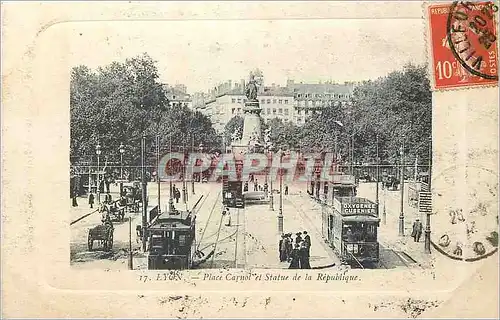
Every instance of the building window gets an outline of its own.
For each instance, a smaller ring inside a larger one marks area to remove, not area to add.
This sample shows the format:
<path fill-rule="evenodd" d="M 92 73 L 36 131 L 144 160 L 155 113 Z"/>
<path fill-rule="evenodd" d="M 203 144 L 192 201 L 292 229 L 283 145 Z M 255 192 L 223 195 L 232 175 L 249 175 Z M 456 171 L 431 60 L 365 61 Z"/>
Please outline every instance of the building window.
<path fill-rule="evenodd" d="M 281 108 L 279 108 L 278 111 L 279 114 L 282 114 L 283 113 L 283 109 Z"/>
<path fill-rule="evenodd" d="M 271 99 L 267 99 L 267 104 L 270 104 L 271 103 Z"/>
<path fill-rule="evenodd" d="M 305 110 L 305 115 L 308 115 L 309 111 L 307 110 Z"/>
<path fill-rule="evenodd" d="M 265 104 L 265 99 L 262 99 L 261 102 L 261 104 Z"/>
<path fill-rule="evenodd" d="M 271 113 L 271 108 L 266 108 L 267 110 L 267 114 L 270 115 Z"/>
<path fill-rule="evenodd" d="M 286 98 L 284 101 L 284 104 L 288 104 L 288 100 Z"/>
<path fill-rule="evenodd" d="M 300 98 L 302 97 L 302 94 L 297 94 L 297 97 Z"/>
<path fill-rule="evenodd" d="M 289 111 L 290 110 L 286 109 L 284 110 L 284 114 L 288 116 L 289 115 Z"/>
<path fill-rule="evenodd" d="M 283 102 L 283 100 L 281 99 L 277 102 L 280 104 L 284 103 Z"/>
<path fill-rule="evenodd" d="M 241 108 L 238 108 L 238 113 L 241 113 Z"/>
<path fill-rule="evenodd" d="M 242 98 L 238 98 L 237 101 L 239 103 L 241 103 L 242 100 L 240 99 Z"/>
<path fill-rule="evenodd" d="M 276 108 L 273 108 L 273 115 L 277 114 L 276 113 Z"/>
<path fill-rule="evenodd" d="M 273 99 L 273 104 L 276 104 L 276 99 Z"/>
<path fill-rule="evenodd" d="M 235 108 L 232 108 L 232 114 L 236 113 L 235 112 Z"/>
<path fill-rule="evenodd" d="M 236 99 L 234 98 L 232 98 L 232 103 L 236 103 Z"/>

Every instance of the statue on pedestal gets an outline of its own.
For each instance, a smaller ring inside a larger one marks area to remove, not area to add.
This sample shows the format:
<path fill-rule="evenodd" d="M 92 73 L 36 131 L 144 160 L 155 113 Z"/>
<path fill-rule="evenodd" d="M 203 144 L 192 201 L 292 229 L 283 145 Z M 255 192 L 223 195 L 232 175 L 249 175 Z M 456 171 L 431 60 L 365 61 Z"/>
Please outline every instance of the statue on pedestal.
<path fill-rule="evenodd" d="M 257 86 L 255 82 L 254 75 L 252 74 L 251 73 L 250 78 L 248 85 L 246 86 L 245 93 L 249 101 L 256 101 L 257 99 Z"/>

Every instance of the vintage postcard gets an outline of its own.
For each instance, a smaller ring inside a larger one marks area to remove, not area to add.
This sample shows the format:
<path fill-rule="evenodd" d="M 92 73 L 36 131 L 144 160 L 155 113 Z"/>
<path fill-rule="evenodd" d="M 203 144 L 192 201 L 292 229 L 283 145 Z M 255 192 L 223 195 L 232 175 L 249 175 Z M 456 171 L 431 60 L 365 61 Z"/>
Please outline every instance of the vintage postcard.
<path fill-rule="evenodd" d="M 3 44 L 2 99 L 2 272 L 3 317 L 234 318 L 371 318 L 498 317 L 498 2 L 339 1 L 325 2 L 220 2 L 126 2 L 4 3 L 2 10 Z"/>

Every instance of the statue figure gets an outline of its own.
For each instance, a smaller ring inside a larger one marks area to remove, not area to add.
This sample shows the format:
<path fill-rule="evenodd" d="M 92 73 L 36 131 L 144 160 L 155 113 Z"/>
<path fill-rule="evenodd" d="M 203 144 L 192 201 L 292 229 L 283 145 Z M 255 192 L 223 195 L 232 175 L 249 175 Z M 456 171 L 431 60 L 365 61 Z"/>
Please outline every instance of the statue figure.
<path fill-rule="evenodd" d="M 235 142 L 239 140 L 240 132 L 238 129 L 234 129 L 236 130 L 233 132 L 231 136 L 232 142 Z"/>
<path fill-rule="evenodd" d="M 256 101 L 257 99 L 257 88 L 253 74 L 250 75 L 250 80 L 245 90 L 245 94 L 247 97 L 249 101 Z"/>

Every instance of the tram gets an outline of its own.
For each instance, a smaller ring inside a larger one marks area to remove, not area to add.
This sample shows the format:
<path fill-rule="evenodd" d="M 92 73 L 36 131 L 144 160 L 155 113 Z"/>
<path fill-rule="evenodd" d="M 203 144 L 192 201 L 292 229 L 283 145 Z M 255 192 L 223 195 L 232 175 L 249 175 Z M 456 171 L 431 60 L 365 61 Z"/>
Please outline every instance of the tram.
<path fill-rule="evenodd" d="M 148 256 L 148 269 L 193 269 L 196 252 L 196 218 L 192 214 L 202 198 L 201 196 L 191 211 L 177 210 L 171 202 L 167 211 L 158 215 L 158 207 L 150 211 L 150 222 L 146 228 Z"/>
<path fill-rule="evenodd" d="M 322 228 L 323 236 L 341 259 L 342 261 L 351 265 L 358 265 L 362 266 L 366 263 L 375 263 L 379 261 L 379 245 L 377 239 L 377 233 L 380 220 L 378 217 L 378 209 L 375 203 L 365 198 L 350 196 L 335 196 L 332 201 L 332 205 L 327 205 L 322 214 Z"/>
<path fill-rule="evenodd" d="M 307 184 L 307 193 L 312 197 L 320 201 L 322 195 L 325 200 L 327 198 L 333 200 L 334 197 L 356 196 L 357 192 L 357 185 L 356 180 L 354 175 L 351 175 L 339 173 L 332 176 L 330 181 L 320 181 L 319 176 L 309 180 Z"/>

